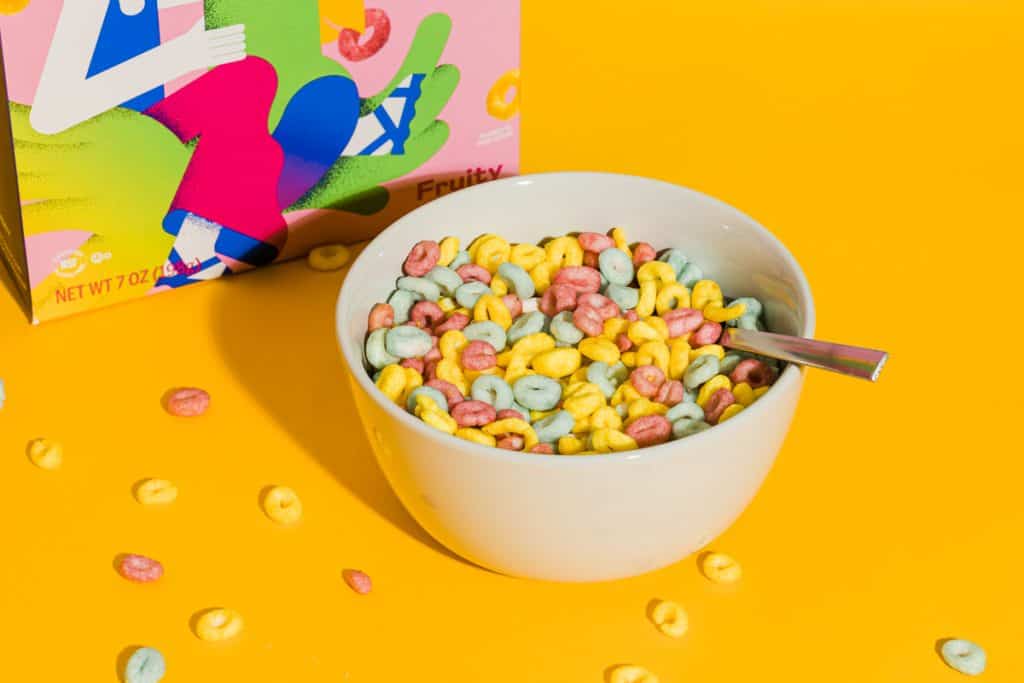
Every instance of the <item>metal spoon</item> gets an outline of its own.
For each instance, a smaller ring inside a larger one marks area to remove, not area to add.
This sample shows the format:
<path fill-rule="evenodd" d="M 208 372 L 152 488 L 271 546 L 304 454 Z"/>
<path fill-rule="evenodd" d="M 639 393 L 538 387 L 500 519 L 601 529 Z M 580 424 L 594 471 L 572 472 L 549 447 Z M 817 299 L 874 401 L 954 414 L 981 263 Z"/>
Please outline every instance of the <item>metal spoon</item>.
<path fill-rule="evenodd" d="M 805 338 L 737 328 L 726 328 L 720 343 L 725 347 L 755 353 L 780 360 L 831 371 L 876 382 L 889 354 L 883 351 L 839 344 Z"/>

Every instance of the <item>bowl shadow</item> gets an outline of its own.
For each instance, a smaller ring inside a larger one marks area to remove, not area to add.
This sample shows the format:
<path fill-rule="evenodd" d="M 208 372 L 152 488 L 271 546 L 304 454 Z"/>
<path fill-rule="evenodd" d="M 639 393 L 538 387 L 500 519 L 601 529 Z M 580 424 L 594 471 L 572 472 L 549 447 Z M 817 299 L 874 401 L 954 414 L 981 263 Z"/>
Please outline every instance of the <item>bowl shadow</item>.
<path fill-rule="evenodd" d="M 118 654 L 115 661 L 117 680 L 121 683 L 127 683 L 125 676 L 125 671 L 129 660 L 136 650 L 140 649 L 143 645 L 131 645 L 122 649 Z"/>
<path fill-rule="evenodd" d="M 229 277 L 217 283 L 218 297 L 214 304 L 211 330 L 226 365 L 248 391 L 304 452 L 312 456 L 343 486 L 359 500 L 405 534 L 438 552 L 464 563 L 470 564 L 441 545 L 416 523 L 394 495 L 377 463 L 357 413 L 352 390 L 336 339 L 334 323 L 336 301 L 345 271 L 296 275 L 288 270 L 305 267 L 298 262 L 251 271 L 242 277 Z"/>

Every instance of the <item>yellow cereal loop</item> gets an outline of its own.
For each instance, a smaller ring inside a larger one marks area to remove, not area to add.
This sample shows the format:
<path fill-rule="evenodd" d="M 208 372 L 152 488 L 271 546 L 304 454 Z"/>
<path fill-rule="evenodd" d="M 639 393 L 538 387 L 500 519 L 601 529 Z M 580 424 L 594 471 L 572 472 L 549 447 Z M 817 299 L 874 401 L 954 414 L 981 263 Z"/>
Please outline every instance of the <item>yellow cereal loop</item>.
<path fill-rule="evenodd" d="M 613 407 L 605 406 L 596 410 L 589 418 L 589 422 L 593 429 L 606 429 L 619 430 L 622 425 L 622 420 L 617 411 Z"/>
<path fill-rule="evenodd" d="M 541 410 L 530 410 L 530 421 L 533 422 L 543 419 L 552 415 L 560 411 L 557 407 L 555 409 L 543 411 Z"/>
<path fill-rule="evenodd" d="M 444 313 L 451 313 L 456 309 L 456 305 L 453 299 L 449 297 L 443 297 L 438 300 L 438 305 Z"/>
<path fill-rule="evenodd" d="M 513 346 L 511 351 L 514 356 L 519 356 L 526 357 L 531 359 L 538 354 L 555 348 L 556 344 L 555 340 L 551 335 L 541 332 L 527 335 L 518 340 Z"/>
<path fill-rule="evenodd" d="M 405 386 L 404 386 L 398 402 L 400 406 L 405 406 L 407 400 L 412 391 L 423 384 L 423 377 L 419 372 L 412 368 L 403 368 L 405 375 Z"/>
<path fill-rule="evenodd" d="M 234 610 L 223 608 L 218 608 L 207 611 L 200 615 L 195 624 L 195 633 L 201 640 L 213 642 L 228 640 L 238 635 L 243 630 L 244 622 L 240 614 Z"/>
<path fill-rule="evenodd" d="M 637 365 L 654 365 L 660 369 L 663 373 L 667 374 L 669 366 L 670 354 L 668 345 L 662 340 L 645 342 L 637 348 L 636 355 L 636 359 Z"/>
<path fill-rule="evenodd" d="M 620 361 L 628 368 L 635 368 L 637 365 L 637 356 L 636 352 L 631 351 L 622 353 L 620 357 Z"/>
<path fill-rule="evenodd" d="M 405 368 L 394 363 L 383 368 L 377 381 L 376 386 L 392 401 L 397 403 L 399 401 L 406 384 L 406 379 Z"/>
<path fill-rule="evenodd" d="M 703 355 L 713 355 L 720 360 L 724 359 L 725 352 L 723 347 L 717 344 L 707 344 L 691 351 L 689 355 L 691 361 Z"/>
<path fill-rule="evenodd" d="M 532 367 L 540 374 L 556 379 L 569 376 L 581 366 L 581 355 L 578 349 L 572 348 L 556 348 L 536 355 L 531 362 Z"/>
<path fill-rule="evenodd" d="M 351 253 L 348 247 L 340 244 L 334 244 L 332 245 L 323 245 L 315 248 L 310 251 L 307 256 L 308 265 L 315 270 L 325 272 L 333 271 L 340 269 L 346 265 L 350 259 Z"/>
<path fill-rule="evenodd" d="M 458 238 L 449 236 L 441 240 L 439 244 L 439 248 L 440 252 L 438 261 L 438 265 L 447 266 L 453 261 L 460 248 L 460 241 Z"/>
<path fill-rule="evenodd" d="M 507 368 L 509 364 L 512 361 L 513 355 L 511 348 L 510 350 L 497 354 L 496 358 L 496 362 L 498 367 Z"/>
<path fill-rule="evenodd" d="M 659 678 L 643 667 L 632 665 L 624 665 L 615 668 L 609 676 L 609 683 L 659 683 Z"/>
<path fill-rule="evenodd" d="M 714 281 L 705 279 L 695 283 L 691 292 L 691 307 L 703 311 L 708 304 L 714 304 L 721 306 L 723 302 L 723 296 L 719 285 Z"/>
<path fill-rule="evenodd" d="M 585 445 L 583 441 L 575 436 L 568 435 L 559 438 L 557 444 L 558 453 L 564 455 L 572 455 L 580 453 L 584 448 Z"/>
<path fill-rule="evenodd" d="M 147 479 L 140 482 L 135 488 L 134 495 L 137 501 L 144 505 L 168 504 L 174 501 L 178 494 L 178 489 L 171 481 L 163 479 Z"/>
<path fill-rule="evenodd" d="M 671 310 L 682 308 L 688 308 L 690 305 L 690 292 L 685 286 L 677 282 L 673 282 L 663 286 L 657 294 L 656 299 L 656 310 L 658 314 L 663 314 Z"/>
<path fill-rule="evenodd" d="M 615 340 L 619 334 L 626 332 L 630 323 L 627 319 L 616 317 L 604 321 L 602 335 L 602 337 Z"/>
<path fill-rule="evenodd" d="M 274 486 L 264 494 L 262 505 L 264 511 L 268 518 L 280 524 L 290 525 L 299 521 L 302 517 L 303 509 L 301 501 L 293 489 L 282 486 Z"/>
<path fill-rule="evenodd" d="M 742 568 L 736 560 L 727 554 L 711 552 L 700 557 L 700 568 L 705 577 L 716 583 L 734 583 L 742 577 Z"/>
<path fill-rule="evenodd" d="M 644 397 L 628 382 L 622 382 L 613 394 L 610 404 L 614 407 L 622 403 L 627 403 Z"/>
<path fill-rule="evenodd" d="M 634 309 L 639 317 L 644 318 L 653 314 L 655 309 L 657 290 L 657 284 L 653 281 L 648 281 L 640 284 L 640 290 L 639 301 L 637 305 Z"/>
<path fill-rule="evenodd" d="M 663 415 L 668 412 L 668 407 L 660 403 L 651 400 L 644 397 L 628 402 L 627 424 L 641 417 L 652 415 Z"/>
<path fill-rule="evenodd" d="M 584 417 L 579 419 L 575 419 L 572 431 L 573 435 L 582 435 L 591 432 L 592 426 L 588 417 Z"/>
<path fill-rule="evenodd" d="M 526 421 L 516 418 L 504 418 L 493 422 L 483 427 L 483 431 L 488 434 L 493 436 L 511 433 L 523 436 L 524 440 L 524 449 L 527 450 L 538 443 L 538 439 L 532 427 Z"/>
<path fill-rule="evenodd" d="M 544 249 L 534 244 L 523 243 L 514 245 L 511 249 L 509 260 L 514 264 L 519 266 L 529 272 L 546 260 L 546 253 Z"/>
<path fill-rule="evenodd" d="M 643 320 L 653 328 L 654 328 L 658 335 L 659 339 L 666 342 L 669 338 L 669 333 L 668 326 L 664 319 L 656 316 L 649 316 Z"/>
<path fill-rule="evenodd" d="M 639 345 L 649 341 L 655 341 L 661 339 L 657 329 L 645 320 L 638 320 L 629 324 L 627 331 L 627 336 L 635 345 Z"/>
<path fill-rule="evenodd" d="M 458 428 L 456 421 L 447 413 L 440 410 L 425 410 L 420 412 L 419 416 L 422 421 L 432 427 L 444 433 L 451 434 L 455 434 Z"/>
<path fill-rule="evenodd" d="M 753 391 L 755 401 L 765 394 L 772 387 L 768 386 L 764 386 L 758 388 Z"/>
<path fill-rule="evenodd" d="M 651 620 L 662 633 L 674 638 L 681 638 L 688 629 L 688 617 L 684 609 L 677 603 L 670 601 L 661 601 L 652 609 Z"/>
<path fill-rule="evenodd" d="M 507 367 L 504 374 L 504 379 L 507 383 L 511 384 L 522 377 L 531 374 L 536 374 L 528 369 L 529 363 L 533 356 L 521 355 L 514 355 Z"/>
<path fill-rule="evenodd" d="M 483 375 L 492 375 L 500 378 L 504 378 L 504 371 L 498 367 L 494 367 L 478 371 L 467 369 L 463 369 L 463 373 L 466 381 L 469 386 L 472 386 L 473 382 L 479 377 Z"/>
<path fill-rule="evenodd" d="M 583 382 L 570 385 L 563 393 L 562 407 L 572 415 L 575 420 L 580 420 L 589 416 L 605 405 L 605 398 L 600 388 L 595 383 Z"/>
<path fill-rule="evenodd" d="M 696 399 L 696 403 L 703 408 L 712 395 L 717 391 L 724 388 L 725 389 L 732 390 L 732 382 L 728 376 L 719 374 L 714 376 L 702 385 L 699 391 Z"/>
<path fill-rule="evenodd" d="M 744 406 L 738 403 L 734 403 L 725 409 L 719 418 L 718 424 L 721 424 L 727 420 L 730 419 L 744 410 Z"/>
<path fill-rule="evenodd" d="M 719 304 L 711 303 L 704 307 L 703 312 L 705 318 L 714 322 L 722 323 L 742 317 L 746 310 L 745 304 L 740 302 L 727 307 L 723 307 Z"/>
<path fill-rule="evenodd" d="M 745 382 L 737 383 L 732 389 L 732 392 L 735 397 L 738 404 L 744 406 L 750 406 L 755 400 L 754 391 L 749 384 Z"/>
<path fill-rule="evenodd" d="M 475 322 L 492 321 L 506 330 L 511 326 L 512 320 L 511 314 L 508 308 L 503 301 L 499 297 L 492 294 L 486 294 L 479 297 L 473 309 L 473 317 Z"/>
<path fill-rule="evenodd" d="M 610 231 L 609 235 L 613 240 L 617 248 L 625 252 L 628 256 L 632 257 L 632 252 L 628 244 L 628 241 L 626 237 L 625 232 L 622 228 L 616 227 Z"/>
<path fill-rule="evenodd" d="M 583 250 L 576 238 L 571 236 L 564 236 L 552 240 L 545 245 L 546 259 L 547 263 L 554 268 L 559 268 L 582 265 L 583 255 Z"/>
<path fill-rule="evenodd" d="M 653 260 L 647 262 L 640 266 L 636 273 L 637 282 L 642 284 L 649 281 L 665 283 L 676 283 L 676 276 L 674 268 L 667 262 Z"/>
<path fill-rule="evenodd" d="M 595 429 L 590 436 L 590 443 L 592 448 L 599 453 L 618 452 L 633 450 L 638 447 L 636 441 L 631 437 L 618 430 L 605 428 L 603 429 Z"/>
<path fill-rule="evenodd" d="M 669 369 L 667 374 L 670 380 L 678 380 L 682 378 L 685 371 L 689 365 L 691 348 L 688 342 L 682 339 L 677 338 L 670 343 Z"/>
<path fill-rule="evenodd" d="M 568 383 L 579 382 L 587 382 L 588 367 L 581 367 L 571 375 L 568 379 Z"/>
<path fill-rule="evenodd" d="M 581 340 L 578 346 L 580 353 L 585 357 L 593 361 L 597 361 L 604 362 L 611 365 L 619 361 L 620 353 L 617 345 L 610 340 L 599 337 L 592 337 Z"/>
<path fill-rule="evenodd" d="M 431 411 L 440 412 L 440 407 L 433 398 L 425 394 L 418 394 L 415 402 L 414 413 L 418 418 L 422 412 Z"/>
<path fill-rule="evenodd" d="M 47 470 L 56 470 L 61 466 L 63 457 L 63 449 L 60 443 L 44 438 L 40 438 L 30 441 L 27 447 L 27 454 L 31 462 L 38 467 Z"/>
<path fill-rule="evenodd" d="M 460 307 L 451 312 L 456 313 L 463 315 L 467 317 L 471 317 L 471 311 L 464 307 Z"/>
<path fill-rule="evenodd" d="M 448 358 L 444 358 L 437 363 L 436 372 L 436 376 L 441 379 L 455 385 L 463 395 L 468 393 L 468 386 L 463 373 L 461 369 L 454 360 Z"/>
<path fill-rule="evenodd" d="M 509 285 L 504 279 L 497 275 L 496 275 L 491 279 L 490 287 L 493 294 L 500 297 L 506 295 L 509 290 Z"/>
<path fill-rule="evenodd" d="M 496 444 L 496 438 L 479 429 L 466 427 L 457 429 L 454 433 L 456 437 L 482 445 L 494 447 Z"/>
<path fill-rule="evenodd" d="M 553 275 L 554 268 L 545 261 L 529 271 L 529 275 L 534 284 L 537 294 L 542 294 L 547 290 L 551 283 L 551 279 Z"/>
<path fill-rule="evenodd" d="M 438 339 L 438 347 L 443 359 L 454 360 L 458 359 L 463 348 L 468 344 L 468 340 L 462 332 L 458 330 L 448 330 Z"/>
<path fill-rule="evenodd" d="M 475 263 L 477 254 L 480 247 L 483 243 L 492 238 L 497 237 L 496 235 L 489 233 L 484 233 L 473 240 L 467 250 L 471 260 Z"/>

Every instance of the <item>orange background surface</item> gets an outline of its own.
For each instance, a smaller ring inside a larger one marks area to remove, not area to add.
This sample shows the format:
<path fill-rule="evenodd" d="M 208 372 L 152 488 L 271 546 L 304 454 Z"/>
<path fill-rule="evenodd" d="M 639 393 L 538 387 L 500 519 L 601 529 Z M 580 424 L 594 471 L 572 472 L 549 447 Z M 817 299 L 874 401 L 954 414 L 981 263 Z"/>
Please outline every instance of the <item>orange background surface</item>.
<path fill-rule="evenodd" d="M 334 342 L 331 313 L 343 273 L 321 274 L 295 263 L 35 328 L 28 327 L 12 299 L 0 298 L 0 369 L 9 398 L 0 415 L 0 615 L 0 679 L 12 681 L 115 681 L 126 648 L 142 644 L 160 648 L 169 662 L 166 681 L 503 682 L 601 682 L 609 665 L 633 661 L 675 681 L 961 681 L 936 655 L 936 641 L 953 636 L 972 638 L 989 651 L 985 681 L 1023 681 L 1024 533 L 1015 338 L 1020 290 L 1024 5 L 1010 0 L 761 1 L 544 3 L 524 0 L 524 165 L 526 170 L 600 169 L 656 176 L 707 191 L 745 210 L 775 232 L 802 262 L 817 299 L 820 337 L 887 348 L 893 357 L 877 386 L 811 372 L 793 430 L 764 488 L 738 523 L 713 545 L 742 561 L 746 576 L 736 587 L 713 586 L 699 575 L 692 558 L 650 575 L 603 585 L 554 585 L 506 578 L 471 566 L 442 551 L 405 515 L 371 459 Z M 195 612 L 220 604 L 236 608 L 248 622 L 240 639 L 212 646 L 193 637 L 188 622 Z M 276 482 L 294 487 L 305 501 L 306 517 L 296 528 L 277 527 L 256 505 L 260 489 Z M 193 422 L 171 418 L 159 408 L 164 390 L 181 384 L 207 387 L 215 399 L 208 415 Z M 644 616 L 654 598 L 676 599 L 690 612 L 691 632 L 680 642 L 657 633 Z M 162 559 L 168 573 L 158 585 L 130 585 L 113 572 L 113 558 L 126 551 Z M 163 509 L 143 508 L 130 496 L 133 483 L 149 475 L 169 478 L 180 486 L 179 501 Z M 66 463 L 57 473 L 36 469 L 24 457 L 25 442 L 39 435 L 63 441 Z M 344 567 L 361 567 L 375 579 L 371 596 L 355 596 L 339 578 Z"/>

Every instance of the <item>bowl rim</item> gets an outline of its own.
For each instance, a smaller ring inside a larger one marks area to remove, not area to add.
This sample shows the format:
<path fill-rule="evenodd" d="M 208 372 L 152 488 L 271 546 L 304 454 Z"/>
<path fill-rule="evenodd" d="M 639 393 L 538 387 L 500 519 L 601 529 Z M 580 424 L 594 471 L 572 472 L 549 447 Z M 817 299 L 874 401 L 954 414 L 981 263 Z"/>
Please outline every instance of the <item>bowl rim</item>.
<path fill-rule="evenodd" d="M 432 438 L 446 437 L 457 440 L 460 449 L 477 457 L 498 459 L 502 462 L 549 466 L 583 466 L 581 464 L 649 462 L 671 457 L 683 457 L 690 448 L 685 444 L 697 444 L 715 436 L 726 437 L 733 431 L 744 428 L 753 415 L 768 409 L 766 404 L 782 393 L 770 390 L 760 399 L 725 424 L 686 437 L 628 451 L 592 454 L 582 457 L 539 454 L 501 449 L 462 439 L 435 429 L 385 398 L 372 382 L 363 365 L 363 349 L 355 349 L 342 330 L 340 314 L 346 303 L 346 292 L 357 287 L 346 274 L 335 307 L 335 334 L 350 374 L 360 387 L 382 410 L 421 435 Z M 808 281 L 799 263 L 781 240 L 749 215 L 721 200 L 688 187 L 656 178 L 631 174 L 589 171 L 556 171 L 511 176 L 473 186 L 431 201 L 430 205 L 455 201 L 465 193 L 493 191 L 495 187 L 551 178 L 575 178 L 581 180 L 597 177 L 639 180 L 692 194 L 697 198 L 741 215 L 754 229 L 775 246 L 797 278 L 798 289 L 806 304 L 804 323 L 801 336 L 813 337 L 816 321 L 815 305 Z M 390 231 L 398 229 L 422 207 L 417 207 L 389 225 L 367 244 L 349 268 L 349 274 L 366 255 L 373 252 L 374 244 Z M 772 386 L 793 386 L 802 381 L 803 368 L 790 363 Z"/>

